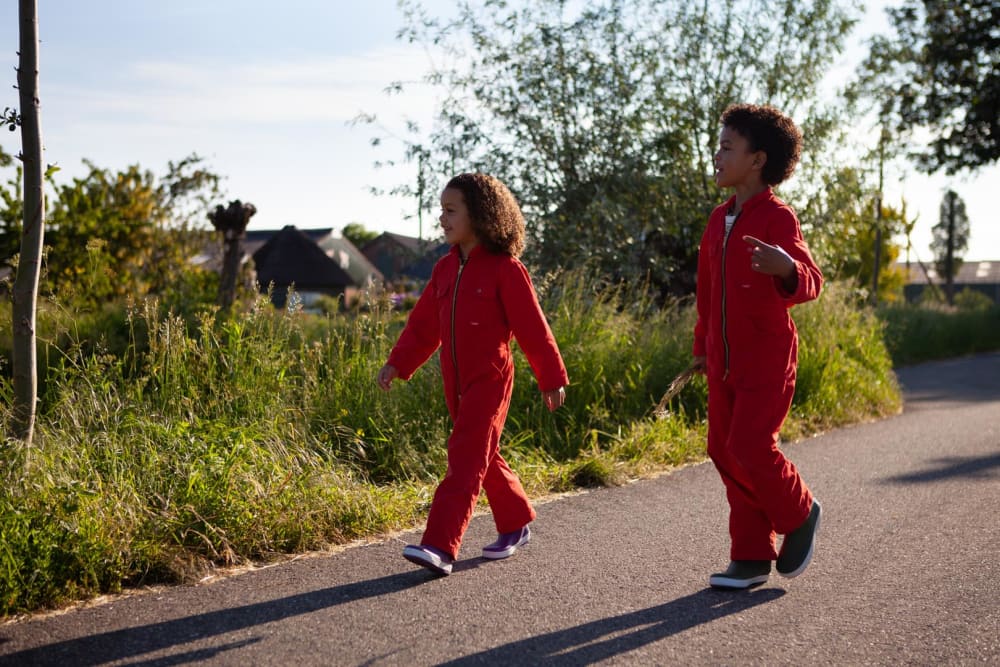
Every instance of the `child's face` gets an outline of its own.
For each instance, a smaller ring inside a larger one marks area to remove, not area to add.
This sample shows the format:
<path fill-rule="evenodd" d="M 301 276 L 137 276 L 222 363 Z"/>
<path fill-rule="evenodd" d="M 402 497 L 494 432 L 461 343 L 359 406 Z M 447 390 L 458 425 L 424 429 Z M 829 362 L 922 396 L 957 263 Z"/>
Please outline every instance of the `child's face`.
<path fill-rule="evenodd" d="M 714 177 L 717 185 L 721 188 L 745 186 L 754 186 L 760 179 L 760 171 L 766 159 L 766 154 L 762 151 L 751 151 L 748 139 L 732 128 L 727 126 L 722 129 L 719 139 L 719 149 L 715 152 L 714 160 L 715 172 Z"/>
<path fill-rule="evenodd" d="M 464 247 L 475 245 L 476 239 L 463 194 L 460 190 L 452 188 L 445 188 L 441 195 L 441 214 L 439 218 L 446 242 L 453 245 L 460 245 Z"/>

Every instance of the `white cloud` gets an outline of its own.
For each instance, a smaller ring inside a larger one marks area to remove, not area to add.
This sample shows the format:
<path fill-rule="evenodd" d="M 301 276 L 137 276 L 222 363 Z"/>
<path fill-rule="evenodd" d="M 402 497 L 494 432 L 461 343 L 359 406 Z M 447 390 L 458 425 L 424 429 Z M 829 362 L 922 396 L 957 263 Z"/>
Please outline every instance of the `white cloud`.
<path fill-rule="evenodd" d="M 159 60 L 123 64 L 121 69 L 104 79 L 105 87 L 99 89 L 62 85 L 47 92 L 53 106 L 97 118 L 112 119 L 117 125 L 134 123 L 174 126 L 187 128 L 224 125 L 287 123 L 346 123 L 361 113 L 381 112 L 413 115 L 423 122 L 430 120 L 436 97 L 435 91 L 419 83 L 408 86 L 405 99 L 385 94 L 384 88 L 396 80 L 419 81 L 429 66 L 419 49 L 394 46 L 355 56 L 332 57 L 322 61 L 296 61 L 231 64 L 181 63 Z"/>

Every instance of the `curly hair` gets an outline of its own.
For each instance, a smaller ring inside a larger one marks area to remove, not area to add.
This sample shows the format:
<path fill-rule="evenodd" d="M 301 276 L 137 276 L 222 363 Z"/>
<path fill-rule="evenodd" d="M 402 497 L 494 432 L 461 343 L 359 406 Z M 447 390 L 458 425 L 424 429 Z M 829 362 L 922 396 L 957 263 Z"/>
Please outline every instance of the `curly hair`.
<path fill-rule="evenodd" d="M 764 151 L 767 157 L 761 172 L 761 178 L 767 184 L 773 186 L 781 183 L 791 176 L 801 156 L 802 133 L 790 118 L 774 108 L 766 105 L 734 104 L 725 109 L 720 119 L 721 124 L 734 130 L 747 139 L 752 151 Z"/>
<path fill-rule="evenodd" d="M 473 231 L 478 241 L 490 252 L 518 257 L 524 249 L 525 226 L 524 219 L 517 201 L 506 185 L 494 177 L 486 174 L 476 172 L 459 174 L 448 182 L 444 189 L 456 189 L 462 193 L 469 215 Z"/>

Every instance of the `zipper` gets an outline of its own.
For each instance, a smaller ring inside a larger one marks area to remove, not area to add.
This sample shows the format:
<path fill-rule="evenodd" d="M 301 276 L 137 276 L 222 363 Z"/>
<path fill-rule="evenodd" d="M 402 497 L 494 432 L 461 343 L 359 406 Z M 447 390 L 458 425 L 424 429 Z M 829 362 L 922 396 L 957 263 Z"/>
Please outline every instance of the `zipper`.
<path fill-rule="evenodd" d="M 722 293 L 721 303 L 722 309 L 721 317 L 722 331 L 722 339 L 724 350 L 724 369 L 723 380 L 727 379 L 729 371 L 730 351 L 727 334 L 727 328 L 726 315 L 727 311 L 726 304 L 726 276 L 727 252 L 728 240 L 731 235 L 740 214 L 738 213 L 733 216 L 733 222 L 727 231 L 724 227 L 724 234 L 722 250 L 722 264 L 721 271 Z"/>
<path fill-rule="evenodd" d="M 455 371 L 456 389 L 459 401 L 461 399 L 459 379 L 459 375 L 455 331 L 455 320 L 457 300 L 459 285 L 468 258 L 461 258 L 460 254 L 460 264 L 453 290 L 451 314 L 451 352 Z"/>

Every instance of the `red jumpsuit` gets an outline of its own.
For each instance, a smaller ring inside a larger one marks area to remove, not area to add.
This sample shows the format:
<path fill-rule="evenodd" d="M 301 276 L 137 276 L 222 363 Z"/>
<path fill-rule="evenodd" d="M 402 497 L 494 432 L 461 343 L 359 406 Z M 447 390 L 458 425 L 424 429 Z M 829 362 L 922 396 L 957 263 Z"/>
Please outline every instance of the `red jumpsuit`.
<path fill-rule="evenodd" d="M 457 245 L 435 265 L 430 279 L 386 363 L 395 367 L 405 381 L 439 348 L 446 402 L 454 425 L 448 441 L 448 469 L 434 496 L 422 542 L 456 558 L 481 489 L 487 494 L 498 533 L 515 532 L 536 517 L 519 480 L 499 453 L 499 440 L 507 416 L 513 385 L 514 368 L 509 344 L 513 333 L 533 370 L 541 391 L 554 390 L 568 384 L 567 374 L 555 340 L 538 303 L 529 275 L 521 262 L 509 256 L 489 253 L 481 245 L 473 248 L 463 264 Z"/>
<path fill-rule="evenodd" d="M 709 394 L 708 417 L 708 451 L 724 483 L 730 508 L 731 560 L 775 560 L 775 533 L 787 534 L 799 527 L 808 516 L 813 497 L 795 468 L 778 449 L 778 434 L 790 408 L 795 386 L 797 359 L 797 331 L 788 311 L 792 305 L 817 298 L 824 280 L 804 241 L 794 211 L 767 189 L 746 201 L 726 241 L 725 216 L 735 202 L 735 196 L 712 212 L 700 245 L 697 284 L 697 321 L 694 334 L 693 355 L 705 357 Z M 745 234 L 784 249 L 794 260 L 798 283 L 794 293 L 786 293 L 780 278 L 756 272 L 751 267 L 752 246 L 742 239 Z"/>

